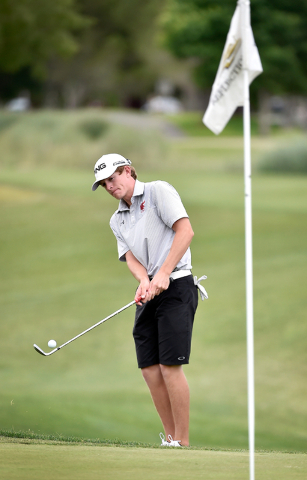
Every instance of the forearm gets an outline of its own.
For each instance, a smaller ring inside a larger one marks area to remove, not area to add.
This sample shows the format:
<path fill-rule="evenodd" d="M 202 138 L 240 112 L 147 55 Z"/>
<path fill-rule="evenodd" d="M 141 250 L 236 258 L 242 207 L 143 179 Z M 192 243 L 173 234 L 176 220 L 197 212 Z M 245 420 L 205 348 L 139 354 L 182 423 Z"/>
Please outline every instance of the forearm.
<path fill-rule="evenodd" d="M 169 276 L 185 253 L 189 247 L 191 243 L 194 233 L 191 226 L 190 222 L 188 218 L 184 218 L 179 220 L 173 225 L 173 229 L 175 232 L 172 245 L 168 254 L 165 260 L 160 269 L 160 271 L 168 275 Z"/>
<path fill-rule="evenodd" d="M 152 299 L 155 295 L 159 295 L 164 290 L 168 289 L 170 280 L 169 279 L 170 275 L 190 245 L 194 234 L 190 222 L 188 218 L 183 218 L 174 223 L 172 228 L 175 232 L 171 248 L 164 262 L 159 270 L 152 280 L 149 293 Z"/>
<path fill-rule="evenodd" d="M 132 253 L 133 252 L 129 251 L 125 254 L 127 265 L 130 271 L 139 283 L 140 282 L 146 278 L 147 279 L 148 279 L 148 275 L 146 270 L 144 266 L 138 261 Z"/>
<path fill-rule="evenodd" d="M 150 283 L 147 271 L 143 265 L 135 258 L 131 251 L 129 251 L 125 254 L 127 265 L 130 271 L 139 283 L 139 287 L 137 288 L 135 296 L 135 300 L 138 305 L 141 305 L 141 299 L 143 303 L 148 300 L 148 292 L 150 287 Z"/>

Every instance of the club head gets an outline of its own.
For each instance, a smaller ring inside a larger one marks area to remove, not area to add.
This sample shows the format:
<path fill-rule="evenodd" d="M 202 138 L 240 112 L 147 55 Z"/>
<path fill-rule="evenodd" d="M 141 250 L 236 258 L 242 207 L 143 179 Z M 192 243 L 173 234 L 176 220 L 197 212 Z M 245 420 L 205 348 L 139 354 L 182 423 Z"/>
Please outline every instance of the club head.
<path fill-rule="evenodd" d="M 35 350 L 39 353 L 44 356 L 48 356 L 52 354 L 60 348 L 56 348 L 51 351 L 52 352 L 46 353 L 39 347 L 35 344 L 33 346 Z"/>

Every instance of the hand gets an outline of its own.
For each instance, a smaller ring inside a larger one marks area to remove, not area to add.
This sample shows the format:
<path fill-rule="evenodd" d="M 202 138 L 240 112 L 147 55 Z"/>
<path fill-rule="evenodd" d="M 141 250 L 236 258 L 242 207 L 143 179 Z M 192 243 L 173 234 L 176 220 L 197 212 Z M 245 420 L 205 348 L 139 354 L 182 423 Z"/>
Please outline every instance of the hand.
<path fill-rule="evenodd" d="M 150 300 L 164 291 L 168 289 L 170 282 L 169 275 L 165 273 L 160 270 L 153 278 L 151 282 L 150 283 L 150 288 L 148 293 L 149 299 Z"/>
<path fill-rule="evenodd" d="M 150 282 L 148 277 L 143 279 L 142 279 L 136 291 L 135 298 L 136 303 L 137 305 L 141 305 L 145 303 L 149 300 L 150 300 L 149 296 Z"/>

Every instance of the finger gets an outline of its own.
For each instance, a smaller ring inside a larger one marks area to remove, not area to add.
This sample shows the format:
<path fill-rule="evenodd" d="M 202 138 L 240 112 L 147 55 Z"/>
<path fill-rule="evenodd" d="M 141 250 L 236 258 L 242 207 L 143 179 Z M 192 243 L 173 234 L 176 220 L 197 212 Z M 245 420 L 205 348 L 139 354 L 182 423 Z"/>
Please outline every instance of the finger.
<path fill-rule="evenodd" d="M 152 299 L 156 296 L 157 296 L 161 293 L 160 290 L 161 289 L 156 288 L 152 288 L 154 289 L 151 289 L 149 293 L 150 299 Z"/>
<path fill-rule="evenodd" d="M 140 298 L 140 300 L 139 301 L 144 298 L 145 298 L 146 294 L 146 286 L 145 286 L 141 284 L 140 284 L 137 289 L 136 292 L 135 296 Z"/>
<path fill-rule="evenodd" d="M 152 283 L 150 287 L 150 289 L 154 296 L 159 295 L 164 289 L 160 284 Z"/>
<path fill-rule="evenodd" d="M 141 296 L 137 294 L 136 294 L 134 299 L 137 305 L 141 305 Z"/>
<path fill-rule="evenodd" d="M 148 296 L 148 292 L 146 289 L 145 294 L 141 294 L 140 289 L 138 288 L 135 295 L 135 300 L 137 304 L 138 305 L 142 305 L 148 301 L 149 300 Z"/>

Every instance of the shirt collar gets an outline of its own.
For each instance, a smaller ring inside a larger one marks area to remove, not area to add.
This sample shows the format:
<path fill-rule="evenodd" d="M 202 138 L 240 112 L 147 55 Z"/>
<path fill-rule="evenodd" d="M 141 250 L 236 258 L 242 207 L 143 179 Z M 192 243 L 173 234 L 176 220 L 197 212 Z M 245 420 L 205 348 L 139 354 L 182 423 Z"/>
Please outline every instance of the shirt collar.
<path fill-rule="evenodd" d="M 133 204 L 133 202 L 134 197 L 143 195 L 145 186 L 145 182 L 141 182 L 136 179 L 133 193 L 131 201 Z M 119 206 L 118 211 L 130 210 L 126 202 L 122 199 L 121 199 L 119 203 Z"/>

